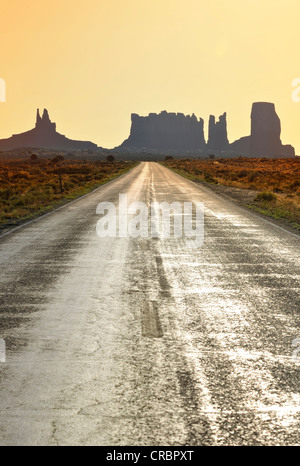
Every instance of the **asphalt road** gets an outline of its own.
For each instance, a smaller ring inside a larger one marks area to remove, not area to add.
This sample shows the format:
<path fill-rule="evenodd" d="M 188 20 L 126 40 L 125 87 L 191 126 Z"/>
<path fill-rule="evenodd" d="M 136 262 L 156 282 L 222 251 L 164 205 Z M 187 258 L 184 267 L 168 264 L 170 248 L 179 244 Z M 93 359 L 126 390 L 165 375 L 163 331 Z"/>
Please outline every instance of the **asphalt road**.
<path fill-rule="evenodd" d="M 183 178 L 156 163 L 142 163 L 130 172 L 94 192 L 0 238 L 1 275 L 0 286 L 0 336 L 7 343 L 6 362 L 0 362 L 0 445 L 187 445 L 300 445 L 300 362 L 294 340 L 300 338 L 299 289 L 299 237 Z M 98 202 L 108 201 L 117 205 L 119 193 L 128 194 L 128 201 L 205 202 L 205 239 L 201 247 L 191 249 L 186 246 L 186 238 L 135 238 L 131 237 L 99 238 L 96 232 Z"/>

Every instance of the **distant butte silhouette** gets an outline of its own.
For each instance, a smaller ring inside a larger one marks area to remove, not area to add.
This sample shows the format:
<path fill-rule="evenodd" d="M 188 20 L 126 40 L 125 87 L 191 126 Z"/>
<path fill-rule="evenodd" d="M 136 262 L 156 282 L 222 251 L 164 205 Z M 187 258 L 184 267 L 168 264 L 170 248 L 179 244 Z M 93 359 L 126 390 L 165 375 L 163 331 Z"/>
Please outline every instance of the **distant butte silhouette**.
<path fill-rule="evenodd" d="M 144 148 L 164 151 L 167 150 L 181 151 L 198 150 L 206 147 L 204 136 L 204 123 L 203 119 L 197 120 L 196 115 L 186 116 L 181 113 L 168 113 L 164 110 L 160 114 L 150 113 L 148 117 L 143 117 L 136 114 L 131 114 L 131 129 L 129 137 L 119 148 Z"/>
<path fill-rule="evenodd" d="M 256 102 L 252 104 L 251 119 L 251 132 L 250 136 L 244 137 L 234 142 L 230 146 L 230 148 L 244 155 L 255 157 L 271 157 L 275 156 L 290 157 L 295 156 L 295 150 L 293 146 L 289 145 L 283 145 L 280 138 L 281 132 L 281 124 L 273 103 L 263 102 Z"/>
<path fill-rule="evenodd" d="M 131 118 L 131 128 L 129 137 L 119 146 L 113 149 L 123 155 L 150 153 L 155 154 L 159 153 L 188 154 L 193 157 L 213 154 L 219 157 L 241 156 L 254 157 L 295 157 L 294 147 L 290 145 L 283 145 L 280 138 L 281 132 L 281 124 L 273 103 L 263 102 L 256 102 L 252 104 L 251 119 L 251 135 L 243 137 L 229 144 L 227 132 L 227 116 L 225 111 L 216 122 L 215 116 L 210 114 L 208 132 L 208 142 L 205 141 L 204 132 L 204 122 L 203 118 L 198 119 L 194 114 L 186 116 L 182 113 L 170 113 L 163 111 L 159 114 L 151 113 L 145 117 L 132 113 Z M 26 132 L 14 135 L 7 139 L 0 140 L 0 147 L 2 151 L 27 147 L 60 150 L 87 150 L 96 151 L 100 149 L 97 145 L 89 141 L 70 140 L 56 131 L 56 124 L 50 121 L 48 112 L 45 108 L 41 117 L 37 108 L 36 123 L 34 128 Z"/>
<path fill-rule="evenodd" d="M 204 132 L 204 122 L 201 117 L 198 122 L 196 115 L 186 116 L 181 113 L 168 113 L 164 111 L 159 114 L 151 113 L 145 117 L 135 114 L 131 114 L 131 125 L 130 136 L 117 149 L 121 151 L 136 152 L 140 150 L 147 151 L 189 152 L 194 151 L 209 154 L 212 150 L 216 155 L 223 156 L 238 155 L 254 157 L 295 157 L 295 151 L 292 145 L 283 145 L 280 140 L 281 126 L 279 118 L 276 113 L 274 104 L 266 102 L 257 102 L 252 104 L 251 121 L 251 132 L 250 136 L 243 137 L 230 144 L 228 140 L 226 113 L 220 116 L 217 122 L 214 115 L 210 115 L 209 122 L 208 141 L 205 143 Z"/>
<path fill-rule="evenodd" d="M 44 109 L 42 117 L 40 116 L 39 109 L 37 109 L 36 123 L 34 128 L 26 132 L 14 135 L 7 139 L 0 139 L 0 150 L 10 150 L 12 149 L 29 147 L 42 148 L 60 150 L 90 150 L 94 151 L 98 149 L 97 145 L 88 141 L 82 141 L 72 140 L 67 138 L 56 131 L 56 124 L 52 122 L 49 117 L 48 111 Z"/>

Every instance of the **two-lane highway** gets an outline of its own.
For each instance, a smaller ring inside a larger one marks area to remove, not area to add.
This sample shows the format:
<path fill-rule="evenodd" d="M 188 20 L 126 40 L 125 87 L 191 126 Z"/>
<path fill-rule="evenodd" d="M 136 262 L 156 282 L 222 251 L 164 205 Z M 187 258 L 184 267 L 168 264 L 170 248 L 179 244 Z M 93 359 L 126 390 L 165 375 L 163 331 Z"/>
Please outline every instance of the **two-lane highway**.
<path fill-rule="evenodd" d="M 185 179 L 156 163 L 142 163 L 128 173 L 91 194 L 0 238 L 0 334 L 7 346 L 6 363 L 0 362 L 0 445 L 299 445 L 300 443 L 300 361 L 292 342 L 300 337 L 299 290 L 299 237 Z M 99 238 L 96 232 L 97 206 L 100 202 L 110 202 L 118 206 L 119 193 L 128 195 L 128 202 L 203 202 L 205 207 L 205 239 L 201 248 L 186 248 L 186 238 L 135 238 L 131 237 Z"/>

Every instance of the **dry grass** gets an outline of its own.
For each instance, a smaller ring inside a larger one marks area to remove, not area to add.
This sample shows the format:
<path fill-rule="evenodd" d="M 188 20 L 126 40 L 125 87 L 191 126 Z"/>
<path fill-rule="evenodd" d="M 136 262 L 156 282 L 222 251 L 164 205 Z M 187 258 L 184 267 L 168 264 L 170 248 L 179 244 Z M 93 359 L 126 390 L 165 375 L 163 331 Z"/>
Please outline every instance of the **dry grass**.
<path fill-rule="evenodd" d="M 69 199 L 73 199 L 118 176 L 133 167 L 134 163 L 130 162 L 118 162 L 110 163 L 106 162 L 66 161 L 54 162 L 50 160 L 0 160 L 0 225 L 14 224 L 23 219 L 29 218 L 43 212 L 47 211 Z M 61 178 L 62 192 L 60 187 L 59 173 Z"/>
<path fill-rule="evenodd" d="M 300 158 L 283 159 L 251 158 L 240 157 L 233 159 L 222 159 L 205 161 L 201 160 L 169 160 L 163 163 L 170 168 L 191 179 L 197 181 L 204 181 L 214 184 L 219 184 L 224 186 L 247 189 L 257 191 L 258 195 L 248 206 L 255 210 L 278 219 L 283 219 L 293 224 L 294 227 L 300 229 Z"/>

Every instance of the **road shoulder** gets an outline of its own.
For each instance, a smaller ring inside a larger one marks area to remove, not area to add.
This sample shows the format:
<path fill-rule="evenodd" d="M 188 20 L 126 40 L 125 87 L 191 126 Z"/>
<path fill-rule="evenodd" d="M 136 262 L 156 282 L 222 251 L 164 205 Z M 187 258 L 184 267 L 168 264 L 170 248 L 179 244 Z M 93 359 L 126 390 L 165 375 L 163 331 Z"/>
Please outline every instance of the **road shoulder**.
<path fill-rule="evenodd" d="M 262 218 L 267 219 L 271 223 L 285 229 L 290 232 L 299 236 L 300 236 L 300 231 L 292 226 L 287 220 L 279 219 L 266 215 L 251 208 L 251 204 L 254 200 L 258 193 L 257 191 L 247 189 L 243 188 L 231 187 L 218 184 L 209 183 L 201 180 L 189 180 L 198 185 L 204 186 L 209 189 L 216 194 L 247 210 Z"/>

